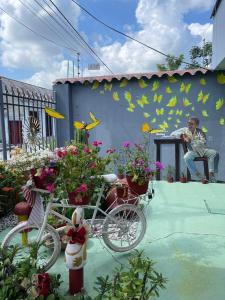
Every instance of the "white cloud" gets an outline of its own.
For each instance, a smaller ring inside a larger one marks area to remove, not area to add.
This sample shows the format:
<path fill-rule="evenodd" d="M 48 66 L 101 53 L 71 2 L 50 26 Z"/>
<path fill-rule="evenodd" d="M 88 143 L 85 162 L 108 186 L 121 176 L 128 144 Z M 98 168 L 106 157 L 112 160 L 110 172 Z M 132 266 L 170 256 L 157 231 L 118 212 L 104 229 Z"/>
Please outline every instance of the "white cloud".
<path fill-rule="evenodd" d="M 205 40 L 210 42 L 212 41 L 212 37 L 213 25 L 209 23 L 203 24 L 204 25 L 197 23 L 193 23 L 189 25 L 188 28 L 193 36 L 200 36 L 202 40 L 205 39 Z"/>

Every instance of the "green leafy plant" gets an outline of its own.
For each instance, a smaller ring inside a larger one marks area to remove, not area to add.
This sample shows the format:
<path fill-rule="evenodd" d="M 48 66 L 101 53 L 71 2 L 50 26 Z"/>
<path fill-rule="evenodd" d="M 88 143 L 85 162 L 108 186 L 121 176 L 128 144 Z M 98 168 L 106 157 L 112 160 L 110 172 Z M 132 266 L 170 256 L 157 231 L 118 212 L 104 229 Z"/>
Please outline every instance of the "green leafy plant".
<path fill-rule="evenodd" d="M 163 276 L 154 269 L 154 262 L 148 258 L 143 256 L 143 252 L 135 251 L 133 255 L 129 258 L 128 263 L 129 264 L 127 268 L 122 267 L 114 270 L 112 278 L 108 275 L 104 277 L 103 276 L 97 277 L 96 285 L 94 289 L 98 293 L 96 297 L 92 298 L 87 295 L 81 295 L 79 299 L 82 300 L 103 300 L 101 299 L 110 300 L 147 300 L 156 296 L 159 296 L 160 289 L 164 289 L 167 281 Z"/>

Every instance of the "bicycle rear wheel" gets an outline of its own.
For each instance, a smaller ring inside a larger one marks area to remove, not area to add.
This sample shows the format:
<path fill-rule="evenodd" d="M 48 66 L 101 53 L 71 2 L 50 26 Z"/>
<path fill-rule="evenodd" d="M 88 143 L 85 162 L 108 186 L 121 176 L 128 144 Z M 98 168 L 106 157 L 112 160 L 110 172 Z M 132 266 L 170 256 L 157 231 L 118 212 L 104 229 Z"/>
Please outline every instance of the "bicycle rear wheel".
<path fill-rule="evenodd" d="M 102 237 L 105 243 L 108 247 L 114 251 L 118 252 L 122 252 L 129 251 L 134 248 L 140 243 L 144 236 L 146 229 L 146 219 L 142 211 L 137 207 L 133 205 L 125 204 L 117 207 L 111 211 L 106 218 L 103 225 L 102 233 Z"/>
<path fill-rule="evenodd" d="M 15 262 L 27 258 L 30 254 L 32 249 L 31 245 L 37 242 L 37 238 L 41 227 L 34 225 L 28 225 L 26 221 L 26 223 L 20 223 L 9 232 L 4 239 L 2 243 L 2 249 L 12 246 L 18 246 L 19 250 L 16 255 L 14 259 Z M 54 228 L 47 224 L 41 239 L 38 250 L 37 255 L 37 266 L 41 272 L 45 272 L 54 264 L 58 257 L 60 253 L 61 249 L 61 245 L 59 236 L 57 232 Z"/>

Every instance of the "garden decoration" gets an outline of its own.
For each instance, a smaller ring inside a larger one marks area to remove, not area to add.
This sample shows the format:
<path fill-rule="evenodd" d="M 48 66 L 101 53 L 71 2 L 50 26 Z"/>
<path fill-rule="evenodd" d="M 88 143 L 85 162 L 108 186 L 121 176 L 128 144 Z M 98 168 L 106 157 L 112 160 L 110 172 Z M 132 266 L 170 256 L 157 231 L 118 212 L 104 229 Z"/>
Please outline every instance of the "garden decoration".
<path fill-rule="evenodd" d="M 182 171 L 180 179 L 181 184 L 182 183 L 187 183 L 187 176 L 185 176 L 185 175 Z"/>
<path fill-rule="evenodd" d="M 54 108 L 45 107 L 45 110 L 46 114 L 54 118 L 59 119 L 64 119 L 64 116 L 58 112 L 53 109 Z"/>
<path fill-rule="evenodd" d="M 146 122 L 145 121 L 142 125 L 141 130 L 143 133 L 155 134 L 158 133 L 165 132 L 165 129 L 155 129 L 151 128 L 151 126 Z"/>
<path fill-rule="evenodd" d="M 169 165 L 166 167 L 167 177 L 167 182 L 172 183 L 174 182 L 174 176 L 175 168 L 173 166 Z"/>
<path fill-rule="evenodd" d="M 32 209 L 30 205 L 25 201 L 24 201 L 17 203 L 14 209 L 14 214 L 18 216 L 18 223 L 22 222 L 27 221 Z M 22 238 L 21 236 L 22 242 L 22 246 L 27 245 L 27 231 L 24 231 L 20 234 L 22 234 Z"/>
<path fill-rule="evenodd" d="M 41 137 L 40 132 L 40 123 L 38 119 L 32 116 L 30 116 L 26 121 L 25 119 L 23 130 L 23 136 L 25 143 L 32 147 L 35 147 L 40 146 L 40 141 Z"/>
<path fill-rule="evenodd" d="M 88 237 L 88 227 L 83 217 L 83 210 L 80 206 L 74 210 L 74 212 L 72 216 L 72 220 L 73 228 L 69 229 L 66 236 L 70 239 L 66 247 L 65 254 L 65 258 L 66 266 L 69 270 L 69 292 L 73 295 L 82 291 L 84 285 L 83 282 L 83 268 L 86 262 L 87 258 L 86 245 Z"/>

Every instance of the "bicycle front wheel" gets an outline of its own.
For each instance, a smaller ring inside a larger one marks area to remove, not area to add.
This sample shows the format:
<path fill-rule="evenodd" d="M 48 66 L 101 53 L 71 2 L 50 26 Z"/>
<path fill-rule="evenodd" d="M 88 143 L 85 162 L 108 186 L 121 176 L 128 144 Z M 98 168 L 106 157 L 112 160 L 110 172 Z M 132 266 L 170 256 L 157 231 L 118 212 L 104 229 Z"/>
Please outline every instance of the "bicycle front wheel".
<path fill-rule="evenodd" d="M 26 223 L 20 223 L 9 232 L 4 239 L 2 243 L 2 248 L 6 249 L 11 246 L 20 247 L 14 258 L 14 262 L 22 260 L 26 258 L 31 254 L 32 248 L 32 244 L 37 243 L 37 238 L 41 227 L 34 225 L 29 225 Z M 47 224 L 38 247 L 37 256 L 37 266 L 40 271 L 43 272 L 47 271 L 56 261 L 60 253 L 61 249 L 61 245 L 59 235 L 54 228 Z"/>
<path fill-rule="evenodd" d="M 140 243 L 144 236 L 146 229 L 146 219 L 142 211 L 137 207 L 133 205 L 125 204 L 119 206 L 115 208 L 109 213 L 104 222 L 102 232 L 102 237 L 105 243 L 108 247 L 114 251 L 118 252 L 122 252 L 129 251 L 136 247 Z"/>

